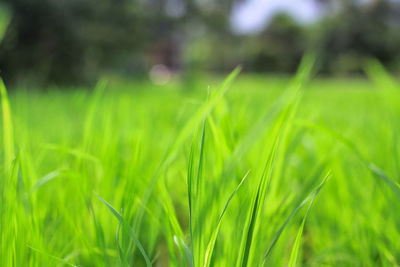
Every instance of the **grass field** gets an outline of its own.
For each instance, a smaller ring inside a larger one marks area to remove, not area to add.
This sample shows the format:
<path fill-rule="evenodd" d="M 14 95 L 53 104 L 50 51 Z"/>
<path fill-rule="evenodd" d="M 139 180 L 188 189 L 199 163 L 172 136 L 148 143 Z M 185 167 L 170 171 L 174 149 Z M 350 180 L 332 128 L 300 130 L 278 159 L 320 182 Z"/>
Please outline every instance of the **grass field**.
<path fill-rule="evenodd" d="M 199 79 L 190 89 L 177 81 L 161 88 L 146 82 L 100 81 L 95 90 L 74 89 L 69 91 L 51 90 L 46 93 L 23 89 L 9 92 L 9 98 L 2 86 L 2 133 L 0 194 L 1 266 L 310 266 L 398 266 L 400 262 L 400 201 L 399 174 L 400 97 L 397 85 L 377 63 L 371 63 L 368 68 L 369 79 L 312 79 L 310 62 L 306 57 L 295 78 L 240 74 L 235 80 L 236 70 L 223 82 L 220 78 Z"/>

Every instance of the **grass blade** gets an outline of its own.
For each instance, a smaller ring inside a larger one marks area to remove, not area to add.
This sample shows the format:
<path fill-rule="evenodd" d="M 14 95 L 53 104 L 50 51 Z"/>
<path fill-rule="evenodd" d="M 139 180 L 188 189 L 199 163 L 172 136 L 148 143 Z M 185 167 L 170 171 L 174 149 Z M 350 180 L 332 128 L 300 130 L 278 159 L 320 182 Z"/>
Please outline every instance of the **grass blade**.
<path fill-rule="evenodd" d="M 241 67 L 236 67 L 230 74 L 216 90 L 214 94 L 210 97 L 207 100 L 187 122 L 182 129 L 179 134 L 174 140 L 173 144 L 169 147 L 163 160 L 158 167 L 150 181 L 142 199 L 143 204 L 145 207 L 148 202 L 160 175 L 162 173 L 167 169 L 176 156 L 178 151 L 193 131 L 193 129 L 196 129 L 201 122 L 207 115 L 223 97 L 228 90 L 235 79 L 241 71 Z M 141 208 L 138 213 L 136 224 L 136 229 L 140 226 L 145 209 Z"/>
<path fill-rule="evenodd" d="M 315 55 L 311 54 L 306 54 L 303 58 L 295 77 L 290 81 L 290 83 L 283 93 L 272 105 L 252 128 L 240 142 L 236 147 L 232 155 L 233 161 L 229 162 L 227 169 L 231 168 L 234 163 L 236 159 L 239 159 L 248 151 L 264 132 L 264 129 L 269 128 L 270 124 L 271 124 L 278 118 L 280 114 L 284 113 L 293 102 L 295 102 L 301 89 L 304 85 L 309 79 L 311 75 L 312 68 L 314 64 L 315 59 Z"/>
<path fill-rule="evenodd" d="M 191 251 L 182 238 L 180 238 L 176 236 L 174 236 L 174 241 L 178 247 L 183 249 L 185 253 L 188 264 L 189 267 L 191 267 L 193 266 L 192 259 L 192 255 Z"/>
<path fill-rule="evenodd" d="M 50 181 L 58 177 L 64 172 L 67 171 L 64 169 L 60 169 L 53 171 L 45 175 L 36 182 L 36 183 L 30 191 L 31 194 L 35 192 L 38 189 Z"/>
<path fill-rule="evenodd" d="M 206 252 L 205 256 L 204 267 L 210 266 L 210 264 L 215 243 L 217 239 L 221 223 L 222 218 L 231 200 L 235 194 L 241 186 L 251 171 L 249 170 L 244 176 L 238 185 L 231 194 L 226 202 L 224 207 L 218 220 L 217 223 L 216 227 L 213 232 L 210 240 L 207 246 Z"/>
<path fill-rule="evenodd" d="M 309 209 L 308 208 L 306 215 L 303 219 L 300 227 L 296 236 L 296 237 L 291 253 L 288 265 L 288 267 L 295 267 L 296 265 L 298 254 L 300 246 L 300 243 L 304 227 L 305 223 L 305 220 L 308 214 Z M 308 206 L 311 207 L 311 205 Z"/>
<path fill-rule="evenodd" d="M 275 121 L 278 132 L 275 135 L 275 139 L 273 142 L 272 149 L 268 157 L 255 194 L 247 217 L 238 256 L 237 267 L 245 267 L 252 264 L 253 259 L 255 255 L 253 243 L 253 236 L 257 234 L 261 226 L 260 219 L 266 196 L 269 189 L 272 175 L 275 163 L 276 154 L 280 141 L 280 137 L 285 135 L 287 128 L 292 122 L 294 113 L 296 110 L 300 93 L 300 89 L 310 76 L 314 60 L 313 55 L 309 54 L 304 57 L 295 78 L 291 82 L 288 88 L 279 100 L 274 104 L 278 105 L 272 109 L 277 114 L 266 114 L 256 125 L 245 138 L 242 144 L 246 144 L 245 149 L 238 148 L 234 153 L 234 158 L 238 158 L 254 141 L 259 136 L 262 131 L 261 127 L 272 118 L 271 122 Z"/>
<path fill-rule="evenodd" d="M 296 207 L 282 225 L 276 233 L 273 238 L 263 258 L 261 266 L 265 264 L 267 259 L 271 252 L 286 226 L 297 213 L 311 198 L 315 198 L 325 184 L 327 180 L 328 180 L 330 176 L 330 171 L 325 177 L 320 185 L 309 195 Z"/>
<path fill-rule="evenodd" d="M 187 260 L 188 266 L 192 266 L 193 262 L 192 253 L 184 241 L 184 235 L 182 230 L 179 224 L 175 209 L 174 208 L 173 203 L 168 193 L 168 187 L 166 183 L 159 187 L 159 191 L 162 204 L 168 223 L 168 227 L 171 227 L 172 231 L 171 235 L 173 235 L 173 239 L 176 245 L 178 246 L 181 256 L 185 256 Z M 189 217 L 190 219 L 190 214 Z"/>
<path fill-rule="evenodd" d="M 305 223 L 308 215 L 310 211 L 312 205 L 319 192 L 322 187 L 320 187 L 319 190 L 315 191 L 313 196 L 311 200 L 305 215 L 303 219 L 300 227 L 296 236 L 296 237 L 291 253 L 288 265 L 288 267 L 295 267 L 296 265 L 298 254 L 300 247 L 301 239 Z M 325 183 L 325 181 L 322 182 Z"/>
<path fill-rule="evenodd" d="M 128 225 L 125 222 L 122 216 L 106 201 L 102 198 L 96 193 L 95 193 L 98 198 L 105 204 L 123 227 L 122 229 L 128 229 L 130 235 L 134 241 L 136 246 L 137 246 L 143 256 L 146 263 L 146 266 L 152 266 L 151 262 L 142 245 L 137 236 L 134 232 L 132 228 Z"/>
<path fill-rule="evenodd" d="M 200 256 L 202 248 L 202 231 L 203 233 L 202 222 L 203 218 L 199 215 L 200 204 L 202 199 L 201 195 L 204 193 L 200 189 L 201 185 L 201 181 L 204 162 L 204 151 L 206 127 L 206 118 L 204 118 L 203 123 L 201 134 L 201 139 L 199 151 L 197 167 L 197 170 L 194 174 L 194 142 L 192 145 L 189 158 L 188 171 L 187 175 L 188 177 L 187 184 L 188 182 L 188 190 L 189 212 L 189 219 L 192 250 L 192 257 L 194 265 L 202 265 Z M 193 231 L 195 225 L 197 231 Z"/>
<path fill-rule="evenodd" d="M 386 93 L 387 95 L 377 94 L 377 98 L 382 100 L 382 105 L 385 106 L 388 112 L 388 116 L 392 125 L 396 125 L 398 116 L 397 117 L 396 110 L 398 111 L 398 107 L 393 103 L 397 103 L 400 99 L 400 87 L 397 81 L 386 71 L 384 66 L 376 59 L 370 59 L 367 63 L 365 70 L 368 76 L 379 89 Z M 394 159 L 395 166 L 397 171 L 397 176 L 400 176 L 400 154 L 398 148 L 399 137 L 399 133 L 397 127 L 393 127 L 392 130 L 392 151 Z"/>
<path fill-rule="evenodd" d="M 108 83 L 106 80 L 102 79 L 96 85 L 94 89 L 93 95 L 91 97 L 86 116 L 84 124 L 83 146 L 85 153 L 88 148 L 89 143 L 91 134 L 93 130 L 93 124 L 95 117 L 97 107 L 100 100 L 106 88 Z"/>
<path fill-rule="evenodd" d="M 77 267 L 77 265 L 75 265 L 62 258 L 52 255 L 48 253 L 46 253 L 30 246 L 28 244 L 28 248 L 32 249 L 31 250 L 44 255 L 57 261 L 63 264 L 75 267 Z"/>
<path fill-rule="evenodd" d="M 191 246 L 192 260 L 192 264 L 194 263 L 193 234 L 192 219 L 193 221 L 192 214 L 192 184 L 193 176 L 192 178 L 193 171 L 194 151 L 194 145 L 192 144 L 189 156 L 188 170 L 187 172 L 188 198 L 189 218 L 189 231 Z"/>
<path fill-rule="evenodd" d="M 3 130 L 4 132 L 3 137 L 3 141 L 5 153 L 5 160 L 6 172 L 8 172 L 14 158 L 14 139 L 12 119 L 11 110 L 10 106 L 7 92 L 6 88 L 2 79 L 0 77 L 0 93 L 2 101 L 3 123 Z"/>
<path fill-rule="evenodd" d="M 278 145 L 279 141 L 279 137 L 277 137 L 274 143 L 274 145 L 270 154 L 263 170 L 262 176 L 259 182 L 257 190 L 250 210 L 246 220 L 245 229 L 243 233 L 237 265 L 242 267 L 247 266 L 250 255 L 253 236 L 257 221 L 261 213 L 260 211 L 263 205 L 265 197 L 267 193 L 269 187 L 272 174 L 273 166 Z"/>
<path fill-rule="evenodd" d="M 372 162 L 371 162 L 364 157 L 360 151 L 352 141 L 348 138 L 322 125 L 312 123 L 300 122 L 300 124 L 311 129 L 314 129 L 324 133 L 330 136 L 341 143 L 350 151 L 354 153 L 354 154 L 360 161 L 374 176 L 379 178 L 383 180 L 391 189 L 396 196 L 400 199 L 400 185 L 387 175 L 382 169 Z"/>

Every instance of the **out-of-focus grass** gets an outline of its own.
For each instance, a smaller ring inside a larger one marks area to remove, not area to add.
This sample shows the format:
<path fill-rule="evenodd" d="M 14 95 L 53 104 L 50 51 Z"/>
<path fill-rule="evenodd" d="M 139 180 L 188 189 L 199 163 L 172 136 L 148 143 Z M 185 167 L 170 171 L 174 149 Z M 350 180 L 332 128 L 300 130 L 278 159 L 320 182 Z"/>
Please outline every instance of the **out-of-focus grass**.
<path fill-rule="evenodd" d="M 46 93 L 23 89 L 10 92 L 2 91 L 2 117 L 1 130 L 3 145 L 1 149 L 0 212 L 1 239 L 0 248 L 0 266 L 200 266 L 321 266 L 392 266 L 400 263 L 399 168 L 399 151 L 400 107 L 397 83 L 387 75 L 377 62 L 372 62 L 366 67 L 371 80 L 357 79 L 317 79 L 309 81 L 311 63 L 306 61 L 295 78 L 241 74 L 234 82 L 235 73 L 223 84 L 215 79 L 199 79 L 192 89 L 177 81 L 165 86 L 157 86 L 144 82 L 101 81 L 93 93 L 80 89 L 65 91 L 51 90 Z M 330 180 L 324 180 L 330 172 Z"/>

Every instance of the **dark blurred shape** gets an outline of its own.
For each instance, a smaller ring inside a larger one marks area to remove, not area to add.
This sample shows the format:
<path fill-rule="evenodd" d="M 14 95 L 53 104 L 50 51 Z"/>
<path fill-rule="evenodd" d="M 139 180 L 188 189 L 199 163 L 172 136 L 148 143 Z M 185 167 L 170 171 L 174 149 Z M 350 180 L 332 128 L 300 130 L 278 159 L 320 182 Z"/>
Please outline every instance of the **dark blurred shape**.
<path fill-rule="evenodd" d="M 317 51 L 321 71 L 326 74 L 357 74 L 361 72 L 364 60 L 374 56 L 392 71 L 398 71 L 400 59 L 400 2 L 387 0 L 352 1 L 314 0 L 325 12 L 323 19 L 313 24 L 302 25 L 284 13 L 277 14 L 263 30 L 254 35 L 246 36 L 237 35 L 231 30 L 230 17 L 234 6 L 243 1 L 234 0 L 214 1 L 183 0 L 2 0 L 12 12 L 12 19 L 0 48 L 0 70 L 7 83 L 33 83 L 39 85 L 56 84 L 63 85 L 90 84 L 105 72 L 116 72 L 122 74 L 147 76 L 153 66 L 164 66 L 173 73 L 180 73 L 191 79 L 197 71 L 225 71 L 233 68 L 238 64 L 242 64 L 247 71 L 264 72 L 293 72 L 305 50 L 313 50 Z"/>
<path fill-rule="evenodd" d="M 91 0 L 4 0 L 13 12 L 13 17 L 4 40 L 1 45 L 0 56 L 0 67 L 3 75 L 7 81 L 34 81 L 38 83 L 44 83 L 53 82 L 63 84 L 85 83 L 95 79 L 99 69 L 113 66 L 117 62 L 124 60 L 124 56 L 140 47 L 145 34 L 144 25 L 139 14 L 140 10 L 135 7 L 135 1 Z"/>
<path fill-rule="evenodd" d="M 399 2 L 379 0 L 375 0 L 361 6 L 353 1 L 342 1 L 342 5 L 338 14 L 325 20 L 321 26 L 320 32 L 315 43 L 320 52 L 321 70 L 326 73 L 358 73 L 362 71 L 365 59 L 372 57 L 376 58 L 393 71 L 399 71 L 400 55 L 400 7 Z"/>
<path fill-rule="evenodd" d="M 103 71 L 115 71 L 125 73 L 143 74 L 155 64 L 163 64 L 172 69 L 182 68 L 183 54 L 181 46 L 186 40 L 193 28 L 201 27 L 213 29 L 207 32 L 229 31 L 229 24 L 227 19 L 232 1 L 222 1 L 218 3 L 177 0 L 72 0 L 3 0 L 13 13 L 13 18 L 0 48 L 0 67 L 2 75 L 8 83 L 33 82 L 37 84 L 83 84 L 93 82 Z"/>
<path fill-rule="evenodd" d="M 256 71 L 281 72 L 290 73 L 295 71 L 302 57 L 306 50 L 306 35 L 303 28 L 299 25 L 290 17 L 284 14 L 278 14 L 271 22 L 267 28 L 260 34 L 257 40 L 258 49 L 249 52 L 251 56 L 251 60 L 249 63 L 251 70 Z"/>

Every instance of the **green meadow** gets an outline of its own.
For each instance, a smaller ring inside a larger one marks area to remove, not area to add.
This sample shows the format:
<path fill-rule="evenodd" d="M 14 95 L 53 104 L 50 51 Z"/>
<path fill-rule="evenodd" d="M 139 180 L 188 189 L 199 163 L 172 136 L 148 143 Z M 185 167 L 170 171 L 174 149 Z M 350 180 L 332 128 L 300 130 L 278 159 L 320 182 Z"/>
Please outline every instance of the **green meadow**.
<path fill-rule="evenodd" d="M 307 266 L 398 266 L 400 262 L 400 190 L 399 186 L 400 164 L 400 100 L 399 85 L 378 63 L 373 61 L 366 65 L 366 78 L 320 78 L 312 69 L 312 59 L 306 56 L 294 77 L 247 74 L 235 70 L 227 77 L 199 77 L 189 84 L 177 79 L 164 86 L 156 86 L 147 81 L 125 81 L 111 78 L 101 80 L 95 88 L 54 89 L 46 91 L 23 87 L 7 92 L 4 84 L 0 84 L 2 107 L 1 132 L 0 227 L 1 231 L 0 266 Z"/>

